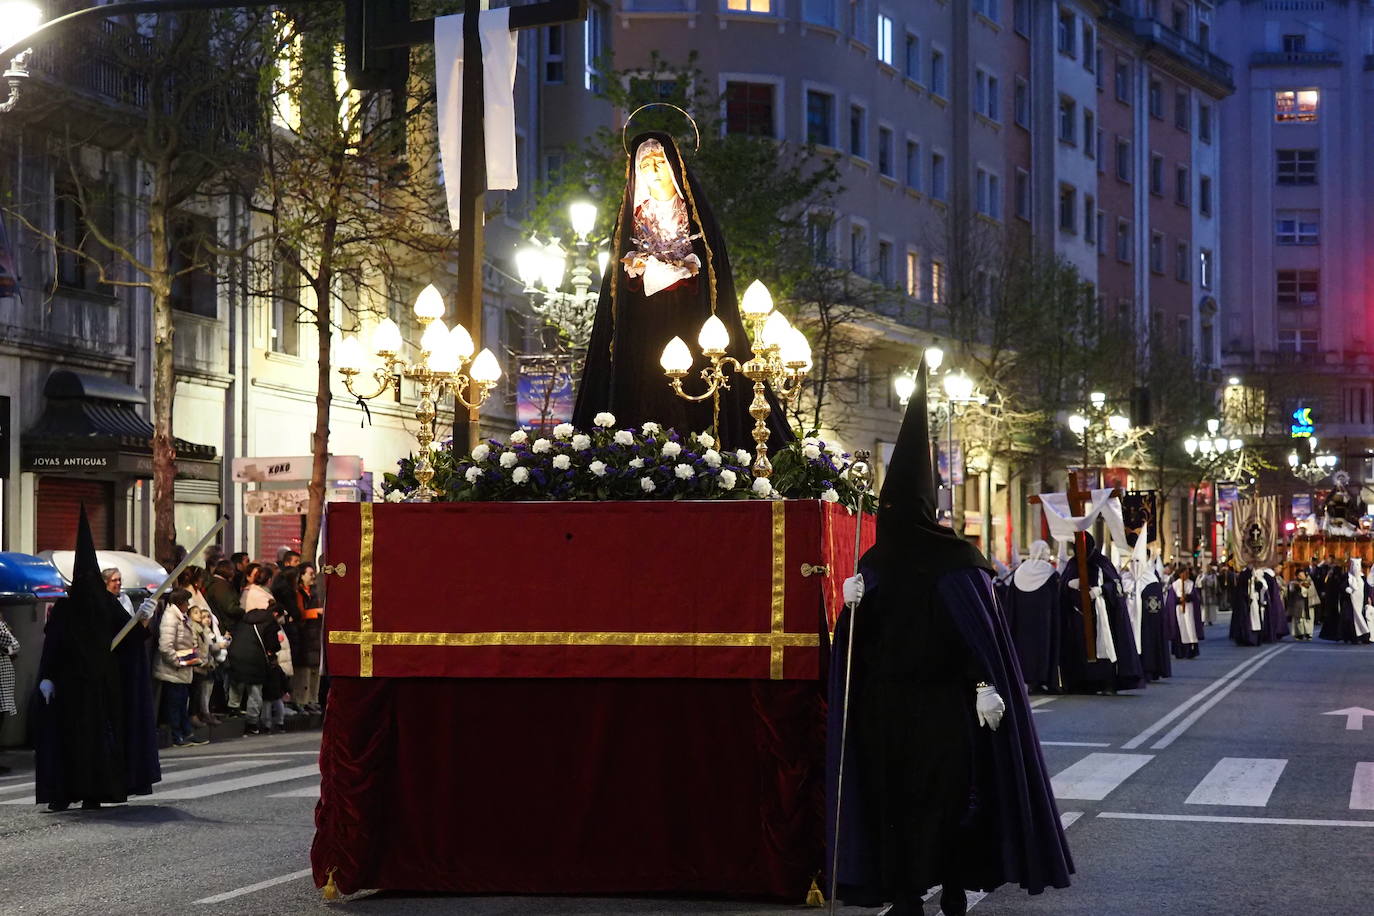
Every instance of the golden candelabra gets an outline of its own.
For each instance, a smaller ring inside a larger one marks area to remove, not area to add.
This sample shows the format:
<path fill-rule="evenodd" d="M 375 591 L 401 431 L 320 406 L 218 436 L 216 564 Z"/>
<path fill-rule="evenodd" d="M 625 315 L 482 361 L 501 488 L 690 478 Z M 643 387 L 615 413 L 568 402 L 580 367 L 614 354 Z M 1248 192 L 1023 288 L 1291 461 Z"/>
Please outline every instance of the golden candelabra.
<path fill-rule="evenodd" d="M 708 388 L 700 395 L 691 395 L 685 389 L 681 381 L 690 373 L 693 359 L 690 349 L 680 337 L 674 337 L 664 349 L 660 362 L 675 394 L 689 401 L 700 401 L 713 397 L 715 427 L 719 428 L 719 394 L 730 387 L 729 373 L 738 372 L 753 382 L 753 398 L 748 411 L 755 421 L 752 434 L 756 444 L 752 473 L 758 477 L 771 477 L 772 465 L 768 458 L 769 431 L 767 421 L 772 409 L 765 394 L 769 386 L 784 404 L 794 404 L 812 365 L 810 346 L 802 332 L 792 326 L 781 313 L 773 309 L 770 295 L 761 281 L 755 280 L 746 291 L 741 303 L 741 310 L 750 330 L 752 358 L 743 363 L 725 354 L 730 344 L 728 328 L 714 315 L 707 319 L 698 336 L 698 343 L 710 364 L 699 373 Z"/>
<path fill-rule="evenodd" d="M 355 388 L 355 379 L 363 371 L 364 351 L 356 337 L 340 341 L 336 362 L 348 392 L 362 401 L 373 400 L 399 384 L 402 377 L 415 381 L 420 387 L 420 397 L 414 413 L 420 427 L 416 435 L 420 446 L 414 472 L 419 486 L 412 498 L 419 502 L 431 502 L 439 493 L 430 486 L 435 473 L 430 457 L 438 402 L 450 392 L 456 403 L 471 410 L 481 407 L 501 377 L 501 369 L 491 351 L 485 348 L 474 357 L 474 343 L 468 331 L 459 323 L 450 330 L 441 319 L 444 312 L 443 297 L 433 285 L 429 285 L 419 295 L 413 308 L 422 328 L 419 361 L 410 363 L 400 355 L 403 343 L 399 327 L 388 317 L 378 324 L 373 339 L 375 353 L 382 363 L 370 373 L 376 388 L 365 393 Z"/>

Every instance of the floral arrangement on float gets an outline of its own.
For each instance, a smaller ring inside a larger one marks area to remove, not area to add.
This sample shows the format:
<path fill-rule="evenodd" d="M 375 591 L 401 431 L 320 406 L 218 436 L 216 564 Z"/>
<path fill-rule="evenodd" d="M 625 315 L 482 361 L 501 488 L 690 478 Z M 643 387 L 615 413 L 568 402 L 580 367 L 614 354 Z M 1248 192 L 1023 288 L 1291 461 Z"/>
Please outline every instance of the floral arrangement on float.
<path fill-rule="evenodd" d="M 750 469 L 755 455 L 745 450 L 726 450 L 708 433 L 684 435 L 650 421 L 637 428 L 618 428 L 614 415 L 604 412 L 594 417 L 594 429 L 580 432 L 567 423 L 556 426 L 546 438 L 522 429 L 511 433 L 504 442 L 492 438 L 479 444 L 470 454 L 456 453 L 449 442 L 432 451 L 433 485 L 442 501 L 601 500 L 819 499 L 857 509 L 862 496 L 847 474 L 853 458 L 813 432 L 784 446 L 773 458 L 772 477 L 754 476 Z M 413 455 L 398 462 L 398 472 L 384 475 L 383 491 L 386 502 L 406 502 L 418 488 Z M 871 494 L 864 497 L 867 511 L 874 510 Z"/>

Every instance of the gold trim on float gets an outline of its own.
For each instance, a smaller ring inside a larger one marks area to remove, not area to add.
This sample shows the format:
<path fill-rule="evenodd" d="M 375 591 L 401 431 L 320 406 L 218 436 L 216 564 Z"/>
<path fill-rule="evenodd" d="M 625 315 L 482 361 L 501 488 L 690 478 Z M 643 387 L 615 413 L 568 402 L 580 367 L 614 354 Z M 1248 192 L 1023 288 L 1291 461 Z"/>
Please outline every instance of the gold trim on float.
<path fill-rule="evenodd" d="M 333 631 L 328 635 L 333 644 L 369 646 L 483 647 L 504 646 L 555 646 L 588 647 L 603 646 L 697 648 L 745 648 L 768 647 L 779 653 L 786 647 L 819 647 L 818 634 L 780 633 L 701 633 L 553 631 L 467 632 L 462 633 Z"/>
<path fill-rule="evenodd" d="M 786 539 L 786 502 L 782 500 L 773 500 L 772 507 L 771 555 L 772 559 L 771 592 L 771 635 L 783 635 L 785 631 Z M 775 643 L 771 645 L 770 660 L 770 679 L 782 679 L 784 674 L 784 644 Z"/>
<path fill-rule="evenodd" d="M 374 532 L 373 507 L 372 503 L 360 503 L 360 514 L 359 584 L 360 590 L 359 603 L 361 632 L 370 635 L 373 629 L 373 613 L 372 600 Z M 358 642 L 360 649 L 360 677 L 373 677 L 373 641 Z"/>

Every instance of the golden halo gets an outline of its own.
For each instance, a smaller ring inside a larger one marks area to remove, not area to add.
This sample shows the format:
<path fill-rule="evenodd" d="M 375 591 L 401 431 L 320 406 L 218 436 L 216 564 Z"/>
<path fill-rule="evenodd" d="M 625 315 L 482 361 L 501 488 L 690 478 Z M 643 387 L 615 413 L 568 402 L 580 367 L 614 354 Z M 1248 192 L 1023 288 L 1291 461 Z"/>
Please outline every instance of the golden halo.
<path fill-rule="evenodd" d="M 696 146 L 694 152 L 700 152 L 701 137 L 697 123 L 688 112 L 676 105 L 664 102 L 653 102 L 642 105 L 633 111 L 626 119 L 622 127 L 622 146 L 628 156 L 632 155 L 628 148 L 628 140 L 627 136 L 628 126 L 636 115 L 647 109 L 657 107 L 664 107 L 672 109 L 683 115 L 689 122 L 693 128 L 696 140 Z"/>

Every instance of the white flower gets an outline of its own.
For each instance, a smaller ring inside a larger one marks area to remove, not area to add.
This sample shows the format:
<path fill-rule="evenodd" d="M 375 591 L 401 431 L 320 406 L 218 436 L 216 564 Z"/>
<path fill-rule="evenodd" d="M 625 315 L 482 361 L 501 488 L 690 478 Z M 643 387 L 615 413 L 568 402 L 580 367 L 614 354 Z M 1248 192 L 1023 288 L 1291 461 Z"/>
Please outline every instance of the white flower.
<path fill-rule="evenodd" d="M 648 477 L 640 478 L 640 485 L 642 490 L 646 493 L 651 493 L 656 489 L 656 485 L 654 481 Z"/>
<path fill-rule="evenodd" d="M 606 467 L 605 463 L 599 460 L 593 460 L 588 466 L 589 471 L 595 476 L 600 477 L 604 476 L 606 472 Z"/>
<path fill-rule="evenodd" d="M 808 443 L 803 446 L 802 451 L 804 458 L 811 460 L 815 460 L 820 458 L 821 452 L 818 446 Z"/>
<path fill-rule="evenodd" d="M 645 423 L 641 427 L 641 432 L 646 436 L 652 435 L 660 432 L 661 427 L 655 422 L 650 421 Z"/>
<path fill-rule="evenodd" d="M 472 452 L 472 458 L 476 461 L 480 462 L 486 460 L 490 453 L 490 447 L 485 443 L 481 443 L 474 448 Z"/>
<path fill-rule="evenodd" d="M 827 454 L 834 455 L 840 454 L 840 449 L 835 443 L 831 442 L 823 442 L 824 450 Z"/>
<path fill-rule="evenodd" d="M 703 448 L 713 448 L 715 445 L 715 441 L 713 437 L 705 433 L 697 435 L 697 441 Z"/>
<path fill-rule="evenodd" d="M 727 490 L 731 490 L 736 486 L 737 480 L 736 474 L 730 470 L 726 469 L 721 471 L 718 480 L 720 487 Z"/>
<path fill-rule="evenodd" d="M 683 463 L 675 465 L 674 472 L 677 478 L 684 480 L 692 479 L 695 475 L 694 469 L 690 465 Z"/>
<path fill-rule="evenodd" d="M 834 488 L 830 488 L 821 493 L 821 499 L 826 502 L 837 503 L 840 498 L 838 493 Z"/>
<path fill-rule="evenodd" d="M 632 469 L 639 469 L 643 468 L 645 463 L 643 459 L 638 457 L 631 460 L 627 465 Z"/>
<path fill-rule="evenodd" d="M 772 487 L 770 482 L 767 478 L 759 477 L 754 479 L 751 489 L 757 496 L 764 497 L 768 497 L 772 492 Z"/>
<path fill-rule="evenodd" d="M 514 467 L 518 462 L 518 455 L 512 451 L 508 451 L 501 454 L 499 460 L 500 467 L 508 469 Z"/>
<path fill-rule="evenodd" d="M 516 467 L 512 473 L 512 481 L 516 484 L 524 484 L 528 482 L 529 478 L 529 469 L 524 467 Z"/>
<path fill-rule="evenodd" d="M 747 467 L 752 463 L 752 456 L 746 449 L 738 449 L 735 453 L 736 462 L 740 465 Z"/>
<path fill-rule="evenodd" d="M 614 435 L 614 442 L 623 446 L 628 446 L 633 445 L 634 441 L 633 433 L 628 430 L 619 430 Z"/>
<path fill-rule="evenodd" d="M 712 448 L 708 448 L 703 454 L 703 458 L 707 466 L 714 469 L 720 467 L 721 463 L 721 457 L 719 453 Z"/>
<path fill-rule="evenodd" d="M 546 438 L 537 438 L 532 446 L 532 451 L 535 453 L 544 453 L 549 451 L 551 447 L 551 442 Z"/>
<path fill-rule="evenodd" d="M 820 446 L 820 440 L 816 437 L 808 436 L 803 439 L 803 445 L 809 445 Z"/>
<path fill-rule="evenodd" d="M 678 442 L 669 441 L 664 444 L 662 448 L 662 456 L 669 458 L 676 458 L 681 452 L 681 446 Z"/>
<path fill-rule="evenodd" d="M 513 432 L 512 432 L 508 439 L 509 444 L 522 444 L 526 443 L 528 439 L 528 433 L 524 430 L 518 430 Z"/>
<path fill-rule="evenodd" d="M 558 470 L 567 470 L 571 465 L 571 460 L 569 456 L 564 454 L 565 455 L 559 455 L 554 458 L 552 463 L 554 468 Z"/>
<path fill-rule="evenodd" d="M 385 498 L 385 502 L 396 503 L 403 501 L 404 497 L 403 493 L 399 490 L 393 490 L 386 494 Z M 475 468 L 470 470 L 476 470 Z"/>
<path fill-rule="evenodd" d="M 568 423 L 557 424 L 552 433 L 556 439 L 563 440 L 569 439 L 574 434 L 574 427 Z"/>
<path fill-rule="evenodd" d="M 464 476 L 469 484 L 475 484 L 480 477 L 482 473 L 481 469 L 475 466 L 467 469 Z"/>
<path fill-rule="evenodd" d="M 573 436 L 571 443 L 572 447 L 577 450 L 585 450 L 591 447 L 591 441 L 590 437 L 584 434 L 578 434 Z"/>
<path fill-rule="evenodd" d="M 597 426 L 603 428 L 609 428 L 615 425 L 616 421 L 614 415 L 608 412 L 602 412 L 595 415 L 593 422 Z"/>

